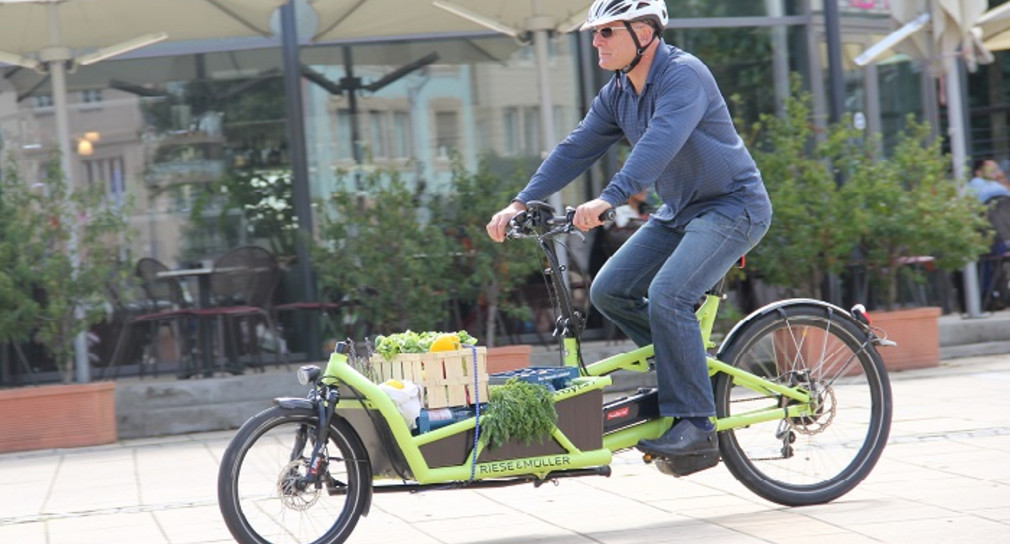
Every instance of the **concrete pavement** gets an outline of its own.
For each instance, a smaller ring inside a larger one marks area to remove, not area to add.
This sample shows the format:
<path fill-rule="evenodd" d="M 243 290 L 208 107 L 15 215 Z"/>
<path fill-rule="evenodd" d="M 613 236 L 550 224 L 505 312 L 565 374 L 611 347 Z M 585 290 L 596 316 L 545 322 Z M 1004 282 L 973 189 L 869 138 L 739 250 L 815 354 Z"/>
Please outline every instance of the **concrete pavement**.
<path fill-rule="evenodd" d="M 376 495 L 370 516 L 362 519 L 348 543 L 427 543 L 545 544 L 687 542 L 817 544 L 846 543 L 1010 543 L 1010 354 L 947 360 L 938 368 L 892 374 L 895 407 L 891 441 L 875 471 L 854 491 L 831 504 L 791 509 L 764 501 L 746 490 L 722 466 L 681 479 L 662 475 L 632 451 L 616 455 L 613 476 L 567 479 L 554 486 Z M 223 543 L 232 541 L 217 510 L 215 485 L 219 460 L 232 431 L 129 440 L 106 446 L 0 455 L 0 544 L 164 543 L 169 544 Z"/>

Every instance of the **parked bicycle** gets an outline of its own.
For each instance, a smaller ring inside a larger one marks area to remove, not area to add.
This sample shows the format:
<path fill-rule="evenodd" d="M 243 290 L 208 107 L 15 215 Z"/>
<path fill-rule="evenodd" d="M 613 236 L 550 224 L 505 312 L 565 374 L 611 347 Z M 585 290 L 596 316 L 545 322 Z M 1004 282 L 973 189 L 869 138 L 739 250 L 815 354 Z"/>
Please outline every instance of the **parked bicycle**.
<path fill-rule="evenodd" d="M 311 386 L 307 398 L 275 398 L 275 406 L 255 415 L 241 427 L 223 455 L 218 482 L 219 506 L 230 532 L 239 543 L 340 543 L 347 539 L 362 516 L 368 514 L 373 493 L 496 487 L 527 483 L 537 485 L 567 477 L 610 476 L 613 453 L 633 448 L 640 439 L 656 438 L 670 428 L 673 420 L 659 416 L 654 387 L 604 403 L 604 391 L 614 371 L 652 372 L 653 348 L 648 345 L 586 365 L 579 346 L 585 317 L 573 307 L 553 240 L 573 232 L 573 210 L 560 217 L 544 203 L 528 203 L 528 210 L 512 220 L 508 237 L 535 239 L 546 256 L 546 274 L 557 312 L 555 333 L 564 364 L 581 369 L 571 385 L 553 392 L 559 421 L 544 444 L 510 444 L 492 449 L 478 439 L 482 415 L 414 435 L 388 395 L 347 361 L 348 342 L 341 342 L 324 369 L 309 365 L 298 369 L 299 382 Z M 716 398 L 720 459 L 742 484 L 763 498 L 789 507 L 829 502 L 852 490 L 870 473 L 884 449 L 890 427 L 892 408 L 890 384 L 876 346 L 891 345 L 871 324 L 861 305 L 849 311 L 812 299 L 786 299 L 758 309 L 736 324 L 717 347 L 711 335 L 723 289 L 722 281 L 700 301 L 697 312 L 704 341 L 714 354 L 707 359 Z M 674 461 L 644 455 L 663 472 L 675 476 L 684 474 Z M 587 415 L 602 408 L 600 418 Z"/>

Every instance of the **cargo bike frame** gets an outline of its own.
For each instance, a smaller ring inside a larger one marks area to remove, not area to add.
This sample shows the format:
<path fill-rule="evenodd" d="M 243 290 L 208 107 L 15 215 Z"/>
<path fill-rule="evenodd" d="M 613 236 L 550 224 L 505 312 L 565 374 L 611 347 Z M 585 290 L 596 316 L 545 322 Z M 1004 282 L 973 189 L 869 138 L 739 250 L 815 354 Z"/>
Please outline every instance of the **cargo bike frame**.
<path fill-rule="evenodd" d="M 480 415 L 415 435 L 389 396 L 347 360 L 354 344 L 341 341 L 324 369 L 308 365 L 299 369 L 299 381 L 311 387 L 307 398 L 276 398 L 274 406 L 250 418 L 238 431 L 223 455 L 218 480 L 219 507 L 232 534 L 240 543 L 340 543 L 348 538 L 361 516 L 368 514 L 374 493 L 506 486 L 525 483 L 539 484 L 568 477 L 609 476 L 613 454 L 664 433 L 674 422 L 659 415 L 655 388 L 642 388 L 633 394 L 603 402 L 614 371 L 653 372 L 653 347 L 646 346 L 587 364 L 582 360 L 580 337 L 586 317 L 574 307 L 554 241 L 573 232 L 573 209 L 560 217 L 545 203 L 534 202 L 510 224 L 509 237 L 536 239 L 546 258 L 545 274 L 556 308 L 555 330 L 563 364 L 580 368 L 579 376 L 553 394 L 558 423 L 543 443 L 508 443 L 491 449 L 480 438 Z M 719 304 L 724 297 L 721 282 L 700 301 L 696 311 L 703 339 L 710 352 L 708 363 L 716 401 L 721 460 L 741 483 L 764 499 L 791 506 L 825 503 L 846 494 L 868 475 L 882 453 L 889 432 L 892 408 L 888 376 L 875 346 L 894 344 L 882 337 L 859 305 L 850 311 L 813 299 L 790 299 L 772 303 L 746 316 L 716 345 L 712 335 Z M 675 463 L 644 456 L 666 474 L 679 475 Z"/>

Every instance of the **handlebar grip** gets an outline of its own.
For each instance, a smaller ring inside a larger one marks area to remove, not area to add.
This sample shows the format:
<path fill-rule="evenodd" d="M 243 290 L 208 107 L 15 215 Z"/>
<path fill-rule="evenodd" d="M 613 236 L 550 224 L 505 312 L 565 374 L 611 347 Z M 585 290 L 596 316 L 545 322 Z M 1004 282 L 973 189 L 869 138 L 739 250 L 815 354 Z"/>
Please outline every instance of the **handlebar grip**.
<path fill-rule="evenodd" d="M 609 208 L 609 209 L 602 213 L 599 218 L 601 221 L 606 222 L 614 221 L 616 217 L 616 212 L 613 208 Z"/>

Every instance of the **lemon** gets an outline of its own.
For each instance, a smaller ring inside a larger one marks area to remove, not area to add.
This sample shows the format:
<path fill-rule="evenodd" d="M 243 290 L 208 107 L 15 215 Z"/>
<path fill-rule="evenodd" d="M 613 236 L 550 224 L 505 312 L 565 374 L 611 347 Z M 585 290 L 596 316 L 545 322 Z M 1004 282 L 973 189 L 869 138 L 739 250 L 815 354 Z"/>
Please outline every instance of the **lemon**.
<path fill-rule="evenodd" d="M 447 351 L 451 351 L 460 349 L 460 337 L 456 334 L 441 334 L 433 341 L 429 349 L 429 352 Z"/>

